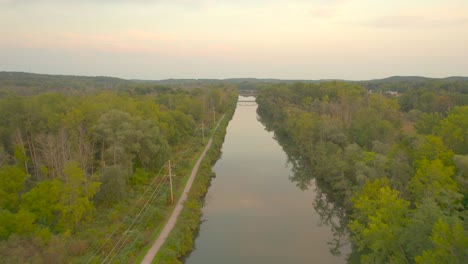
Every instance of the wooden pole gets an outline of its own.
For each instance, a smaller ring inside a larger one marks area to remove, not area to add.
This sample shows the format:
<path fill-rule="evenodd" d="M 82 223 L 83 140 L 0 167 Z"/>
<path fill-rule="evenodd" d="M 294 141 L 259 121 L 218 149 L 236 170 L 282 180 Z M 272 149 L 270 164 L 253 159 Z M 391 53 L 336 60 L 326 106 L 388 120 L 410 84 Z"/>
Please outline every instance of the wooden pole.
<path fill-rule="evenodd" d="M 171 205 L 174 202 L 173 191 L 172 177 L 171 164 L 169 159 L 168 163 L 169 177 L 170 183 L 170 187 L 171 201 Z"/>
<path fill-rule="evenodd" d="M 214 122 L 213 120 L 215 126 L 216 124 L 215 112 L 215 108 L 213 105 L 213 118 Z"/>
<path fill-rule="evenodd" d="M 204 127 L 204 123 L 202 120 L 202 131 L 203 143 L 205 143 Z"/>

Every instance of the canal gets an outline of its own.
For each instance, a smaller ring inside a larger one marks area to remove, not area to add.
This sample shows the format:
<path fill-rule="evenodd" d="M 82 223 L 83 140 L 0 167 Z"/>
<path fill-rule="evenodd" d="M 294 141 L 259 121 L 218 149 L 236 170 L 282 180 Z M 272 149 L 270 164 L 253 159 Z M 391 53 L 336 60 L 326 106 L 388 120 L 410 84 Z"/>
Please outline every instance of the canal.
<path fill-rule="evenodd" d="M 235 264 L 267 264 L 335 263 L 346 263 L 346 253 L 339 258 L 331 254 L 328 242 L 333 239 L 333 232 L 329 226 L 321 224 L 319 214 L 314 210 L 313 201 L 316 194 L 314 185 L 303 191 L 290 181 L 291 169 L 287 162 L 287 156 L 273 137 L 273 133 L 266 131 L 264 126 L 257 119 L 256 106 L 248 105 L 238 105 L 233 118 L 228 127 L 222 151 L 222 158 L 213 166 L 217 176 L 212 181 L 207 194 L 199 234 L 195 241 L 194 251 L 185 259 L 185 264 L 207 264 L 212 263 Z M 241 100 L 254 100 L 254 97 L 240 97 Z"/>

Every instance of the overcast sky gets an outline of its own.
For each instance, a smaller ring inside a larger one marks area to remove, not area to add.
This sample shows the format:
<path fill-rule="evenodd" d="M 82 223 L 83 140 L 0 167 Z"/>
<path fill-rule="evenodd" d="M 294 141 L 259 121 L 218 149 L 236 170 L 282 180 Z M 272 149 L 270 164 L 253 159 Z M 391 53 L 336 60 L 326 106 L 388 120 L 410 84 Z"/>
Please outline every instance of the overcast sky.
<path fill-rule="evenodd" d="M 259 0 L 16 0 L 0 0 L 0 71 L 21 71 L 52 74 L 97 75 L 144 79 L 189 78 L 220 78 L 245 77 L 295 79 L 317 79 L 338 78 L 354 80 L 380 78 L 395 75 L 419 75 L 431 77 L 443 77 L 457 75 L 468 76 L 468 0 Z"/>

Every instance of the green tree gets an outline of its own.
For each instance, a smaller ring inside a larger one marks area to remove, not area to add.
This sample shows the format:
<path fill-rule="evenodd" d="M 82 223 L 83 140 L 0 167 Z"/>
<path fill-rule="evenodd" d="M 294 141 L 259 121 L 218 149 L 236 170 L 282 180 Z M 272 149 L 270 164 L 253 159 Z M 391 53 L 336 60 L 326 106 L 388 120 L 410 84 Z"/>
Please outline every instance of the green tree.
<path fill-rule="evenodd" d="M 435 201 L 433 198 L 425 198 L 419 206 L 410 212 L 409 217 L 409 223 L 405 228 L 403 234 L 403 238 L 406 250 L 409 254 L 409 258 L 413 259 L 424 251 L 430 249 L 432 245 L 430 238 L 434 224 L 441 218 L 446 218 L 445 213 Z"/>
<path fill-rule="evenodd" d="M 459 208 L 462 197 L 458 192 L 458 187 L 453 178 L 454 174 L 454 168 L 451 166 L 446 166 L 438 159 L 431 161 L 424 159 L 418 165 L 416 174 L 409 183 L 409 188 L 415 202 L 420 204 L 424 199 L 433 198 L 438 204 L 444 208 Z"/>
<path fill-rule="evenodd" d="M 386 179 L 379 179 L 372 182 L 368 181 L 360 192 L 355 195 L 352 199 L 355 211 L 353 215 L 354 220 L 350 222 L 349 227 L 353 235 L 351 239 L 355 242 L 361 252 L 363 252 L 362 263 L 408 263 L 405 251 L 405 246 L 402 242 L 402 236 L 405 227 L 408 223 L 407 216 L 409 212 L 409 202 L 403 199 L 399 198 L 399 193 L 389 187 Z"/>
<path fill-rule="evenodd" d="M 59 207 L 60 217 L 56 227 L 60 230 L 72 230 L 82 222 L 85 221 L 90 220 L 91 214 L 94 208 L 91 200 L 98 190 L 100 183 L 91 181 L 86 178 L 84 172 L 78 166 L 77 162 L 68 162 L 65 166 L 64 173 L 67 177 L 67 181 L 63 183 L 60 192 Z"/>
<path fill-rule="evenodd" d="M 8 210 L 0 208 L 0 239 L 5 239 L 9 237 L 10 235 L 14 230 L 14 214 L 12 213 Z"/>
<path fill-rule="evenodd" d="M 446 145 L 453 149 L 455 153 L 460 154 L 468 154 L 468 106 L 457 106 L 452 109 L 449 113 L 447 117 L 440 122 L 438 126 L 435 127 L 435 133 L 441 137 Z"/>
<path fill-rule="evenodd" d="M 123 199 L 126 197 L 126 180 L 127 176 L 123 170 L 120 165 L 115 165 L 111 166 L 102 168 L 100 174 L 100 179 L 102 183 L 99 191 L 96 195 L 95 199 L 100 203 L 109 204 L 114 203 Z"/>
<path fill-rule="evenodd" d="M 56 222 L 59 215 L 59 203 L 61 188 L 62 183 L 57 179 L 52 181 L 48 180 L 40 182 L 35 186 L 28 192 L 23 195 L 21 207 L 35 214 L 37 218 L 38 223 L 48 226 L 52 227 Z"/>
<path fill-rule="evenodd" d="M 19 204 L 20 193 L 24 188 L 24 184 L 29 175 L 26 174 L 23 169 L 16 166 L 2 166 L 0 169 L 0 208 L 5 208 L 12 211 L 16 211 Z"/>
<path fill-rule="evenodd" d="M 428 136 L 424 136 L 418 139 L 417 145 L 414 154 L 415 163 L 415 167 L 418 167 L 419 162 L 425 159 L 429 161 L 439 159 L 444 165 L 451 166 L 453 165 L 453 156 L 454 152 L 445 145 L 440 137 L 430 135 Z"/>
<path fill-rule="evenodd" d="M 428 135 L 432 134 L 434 129 L 439 123 L 443 118 L 443 114 L 436 112 L 432 112 L 434 113 L 422 113 L 417 121 L 415 125 L 417 132 L 421 134 Z"/>
<path fill-rule="evenodd" d="M 431 240 L 434 248 L 424 251 L 422 255 L 415 257 L 416 263 L 427 264 L 452 263 L 460 264 L 465 263 L 468 258 L 468 235 L 466 231 L 459 220 L 456 220 L 454 224 L 450 225 L 441 219 L 435 223 L 432 232 Z"/>
<path fill-rule="evenodd" d="M 378 140 L 385 143 L 390 141 L 394 136 L 396 132 L 395 128 L 390 121 L 380 118 L 379 113 L 373 109 L 369 108 L 361 109 L 357 112 L 349 129 L 349 134 L 352 141 L 367 149 L 371 149 L 373 141 Z"/>
<path fill-rule="evenodd" d="M 101 158 L 104 163 L 103 165 L 115 165 L 119 164 L 130 168 L 132 164 L 128 164 L 132 159 L 131 155 L 128 150 L 128 146 L 133 143 L 130 140 L 136 132 L 133 125 L 130 114 L 117 110 L 111 110 L 100 117 L 99 121 L 94 129 L 96 137 L 96 141 L 101 145 Z"/>
<path fill-rule="evenodd" d="M 153 125 L 150 121 L 144 120 L 138 117 L 133 117 L 129 114 L 118 110 L 111 110 L 100 117 L 99 121 L 94 129 L 97 142 L 101 145 L 101 158 L 104 166 L 119 165 L 129 173 L 133 166 L 135 159 L 139 161 L 142 166 L 149 167 L 159 167 L 164 161 L 169 152 L 167 143 L 157 127 Z"/>
<path fill-rule="evenodd" d="M 32 233 L 36 227 L 35 223 L 36 217 L 33 213 L 23 209 L 21 209 L 16 213 L 12 213 L 8 210 L 0 209 L 0 239 L 4 239 L 8 238 L 12 234 L 17 234 L 24 235 Z"/>

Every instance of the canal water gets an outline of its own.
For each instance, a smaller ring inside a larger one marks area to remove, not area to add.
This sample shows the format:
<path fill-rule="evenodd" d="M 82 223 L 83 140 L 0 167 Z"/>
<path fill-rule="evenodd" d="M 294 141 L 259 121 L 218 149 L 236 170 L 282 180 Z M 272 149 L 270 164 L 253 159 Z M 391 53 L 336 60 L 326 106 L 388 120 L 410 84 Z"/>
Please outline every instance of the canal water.
<path fill-rule="evenodd" d="M 206 203 L 203 209 L 202 222 L 193 252 L 185 260 L 185 264 L 257 264 L 346 263 L 346 256 L 336 257 L 331 254 L 328 242 L 334 237 L 331 228 L 320 223 L 320 217 L 313 207 L 315 192 L 313 186 L 303 191 L 290 181 L 291 169 L 287 164 L 287 156 L 273 137 L 273 133 L 266 131 L 264 127 L 257 119 L 256 106 L 248 106 L 238 105 L 232 120 L 229 124 L 222 150 L 222 157 L 213 168 L 217 175 L 212 181 L 206 197 Z M 243 100 L 256 100 L 252 97 L 239 97 Z"/>

